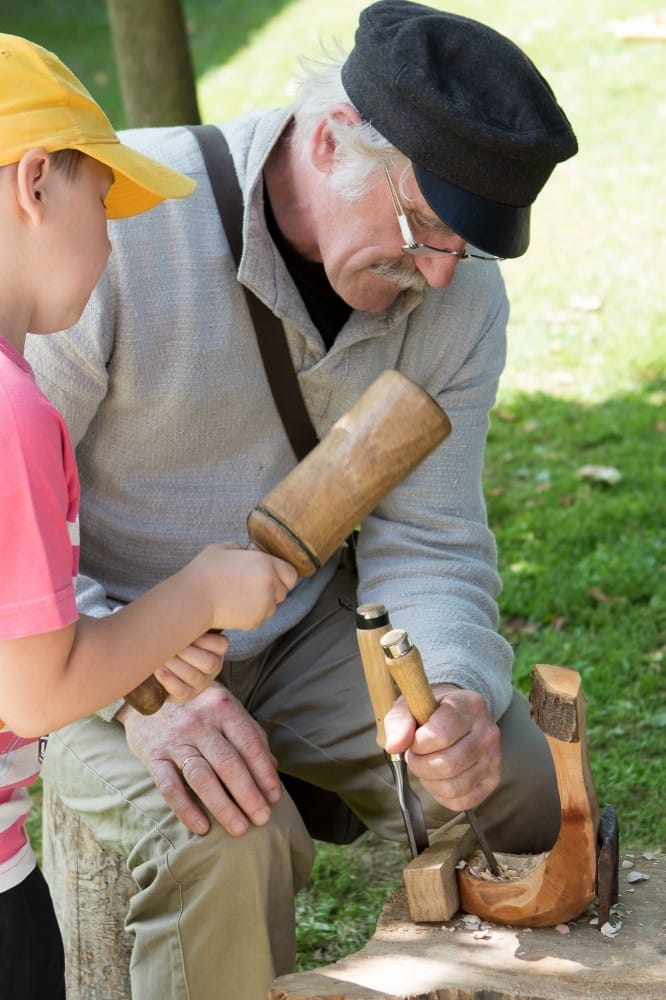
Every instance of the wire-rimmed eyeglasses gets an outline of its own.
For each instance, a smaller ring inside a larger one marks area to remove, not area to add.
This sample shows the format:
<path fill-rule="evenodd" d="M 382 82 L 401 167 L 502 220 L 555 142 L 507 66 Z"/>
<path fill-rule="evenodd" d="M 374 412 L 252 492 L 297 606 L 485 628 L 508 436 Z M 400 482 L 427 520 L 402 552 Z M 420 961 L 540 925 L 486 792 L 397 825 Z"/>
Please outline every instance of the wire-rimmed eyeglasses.
<path fill-rule="evenodd" d="M 400 249 L 406 254 L 412 256 L 444 256 L 455 257 L 461 260 L 469 260 L 500 261 L 505 258 L 494 256 L 468 252 L 467 250 L 459 251 L 434 247 L 425 243 L 419 243 L 415 239 L 388 169 L 384 164 L 384 172 L 402 236 L 404 242 Z"/>

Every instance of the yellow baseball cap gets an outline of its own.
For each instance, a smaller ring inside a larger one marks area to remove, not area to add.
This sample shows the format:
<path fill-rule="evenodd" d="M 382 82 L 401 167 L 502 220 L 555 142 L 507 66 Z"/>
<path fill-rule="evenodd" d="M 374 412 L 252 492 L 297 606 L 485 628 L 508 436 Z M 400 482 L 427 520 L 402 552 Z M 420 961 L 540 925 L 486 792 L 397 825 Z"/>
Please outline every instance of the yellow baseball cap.
<path fill-rule="evenodd" d="M 110 167 L 115 179 L 105 200 L 108 218 L 121 218 L 138 214 L 169 198 L 184 198 L 196 189 L 196 181 L 122 144 L 106 115 L 78 79 L 53 53 L 21 37 L 0 33 L 0 166 L 18 162 L 28 149 L 41 148 L 49 152 L 65 149 L 76 149 Z"/>

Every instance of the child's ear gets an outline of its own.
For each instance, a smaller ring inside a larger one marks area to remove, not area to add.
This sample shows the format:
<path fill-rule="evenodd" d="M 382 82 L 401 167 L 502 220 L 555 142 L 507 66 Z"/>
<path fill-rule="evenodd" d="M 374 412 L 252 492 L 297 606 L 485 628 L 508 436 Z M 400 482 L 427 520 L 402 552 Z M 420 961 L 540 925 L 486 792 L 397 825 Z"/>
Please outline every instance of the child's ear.
<path fill-rule="evenodd" d="M 44 213 L 48 184 L 48 178 L 52 169 L 48 153 L 41 149 L 32 149 L 25 153 L 17 165 L 17 197 L 20 207 L 35 224 L 41 222 Z"/>

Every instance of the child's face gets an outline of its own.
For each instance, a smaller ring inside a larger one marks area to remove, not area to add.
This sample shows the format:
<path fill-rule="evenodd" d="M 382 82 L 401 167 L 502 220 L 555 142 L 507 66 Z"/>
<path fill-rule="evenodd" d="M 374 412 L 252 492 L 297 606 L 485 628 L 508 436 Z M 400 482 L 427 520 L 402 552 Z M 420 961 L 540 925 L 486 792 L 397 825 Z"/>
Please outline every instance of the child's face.
<path fill-rule="evenodd" d="M 42 299 L 41 321 L 34 333 L 47 333 L 66 328 L 77 322 L 106 265 L 111 249 L 107 231 L 107 220 L 104 200 L 113 181 L 113 173 L 108 167 L 89 157 L 84 157 L 75 178 L 68 179 L 64 171 L 52 170 L 50 178 L 49 223 L 46 249 L 50 258 L 50 268 L 42 271 L 45 295 Z"/>

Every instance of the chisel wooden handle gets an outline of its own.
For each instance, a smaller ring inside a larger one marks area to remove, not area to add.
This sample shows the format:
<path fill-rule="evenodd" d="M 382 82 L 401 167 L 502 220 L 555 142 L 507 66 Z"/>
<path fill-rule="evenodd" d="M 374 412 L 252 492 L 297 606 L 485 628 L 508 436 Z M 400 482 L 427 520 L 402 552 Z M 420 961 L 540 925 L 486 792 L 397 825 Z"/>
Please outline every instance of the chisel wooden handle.
<path fill-rule="evenodd" d="M 379 641 L 384 653 L 386 666 L 405 699 L 412 715 L 419 725 L 424 725 L 438 707 L 438 703 L 430 686 L 419 651 L 410 641 L 406 631 L 399 629 L 394 629 L 384 635 Z"/>
<path fill-rule="evenodd" d="M 352 531 L 391 490 L 396 486 L 449 435 L 452 428 L 447 414 L 427 392 L 402 373 L 388 368 L 367 388 L 353 407 L 342 416 L 313 450 L 276 485 L 247 516 L 248 533 L 251 543 L 263 551 L 283 559 L 292 565 L 301 577 L 309 577 L 331 557 Z M 166 691 L 152 675 L 124 699 L 142 714 L 153 714 L 166 699 Z"/>
<path fill-rule="evenodd" d="M 374 713 L 377 732 L 377 742 L 382 751 L 385 747 L 385 738 L 384 718 L 392 707 L 396 697 L 396 693 L 392 679 L 386 665 L 383 649 L 380 644 L 380 638 L 392 630 L 387 609 L 381 604 L 365 604 L 358 607 L 356 611 L 357 639 L 369 694 Z"/>

